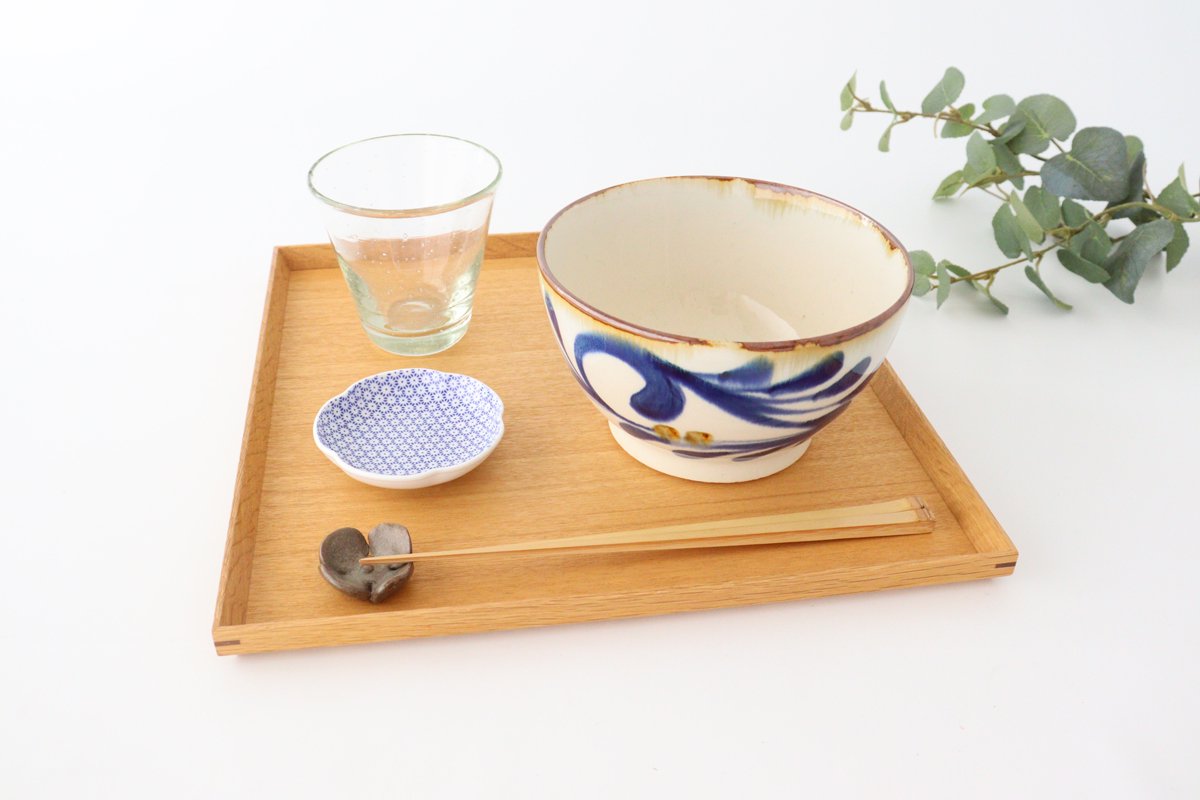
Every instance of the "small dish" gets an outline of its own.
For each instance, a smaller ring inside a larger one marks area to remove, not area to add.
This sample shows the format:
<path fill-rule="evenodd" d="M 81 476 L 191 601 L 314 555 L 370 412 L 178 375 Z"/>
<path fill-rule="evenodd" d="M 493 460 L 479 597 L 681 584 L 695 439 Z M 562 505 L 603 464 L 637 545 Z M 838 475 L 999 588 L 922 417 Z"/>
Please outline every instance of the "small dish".
<path fill-rule="evenodd" d="M 417 489 L 451 481 L 473 470 L 491 454 L 503 437 L 503 402 L 489 386 L 469 376 L 422 368 L 390 370 L 362 379 L 325 403 L 314 419 L 313 438 L 320 451 L 351 478 L 376 487 L 398 489 Z"/>

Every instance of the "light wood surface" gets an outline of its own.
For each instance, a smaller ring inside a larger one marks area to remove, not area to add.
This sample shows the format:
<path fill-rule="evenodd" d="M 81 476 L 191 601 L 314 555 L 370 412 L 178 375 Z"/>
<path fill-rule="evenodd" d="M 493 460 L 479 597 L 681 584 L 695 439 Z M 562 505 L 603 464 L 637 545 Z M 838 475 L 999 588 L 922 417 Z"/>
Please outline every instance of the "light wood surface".
<path fill-rule="evenodd" d="M 368 556 L 359 560 L 362 565 L 383 565 L 475 556 L 517 555 L 531 553 L 546 555 L 579 555 L 762 545 L 919 534 L 933 532 L 933 515 L 919 498 L 911 497 L 881 503 L 748 518 L 743 518 L 551 539 L 534 540 L 477 547 L 435 551 L 418 551 L 401 555 Z"/>
<path fill-rule="evenodd" d="M 1018 553 L 887 363 L 841 417 L 819 434 L 797 465 L 762 480 L 729 485 L 691 483 L 654 472 L 627 457 L 612 440 L 605 423 L 570 375 L 549 329 L 537 282 L 533 233 L 490 237 L 470 331 L 460 343 L 444 353 L 411 362 L 376 349 L 363 333 L 328 245 L 277 248 L 264 319 L 213 631 L 216 650 L 225 655 L 685 611 L 1011 574 Z M 536 540 L 869 503 L 907 495 L 923 496 L 937 519 L 931 534 L 745 548 L 578 556 L 517 555 L 480 561 L 467 570 L 436 561 L 418 566 L 419 574 L 399 595 L 377 607 L 348 598 L 326 584 L 316 569 L 319 544 L 327 533 L 341 526 L 368 528 L 381 521 L 405 523 L 424 550 Z M 380 489 L 355 482 L 323 458 L 311 440 L 312 419 L 323 402 L 366 374 L 415 364 L 472 375 L 496 389 L 506 404 L 506 437 L 486 463 L 457 481 L 412 492 Z"/>

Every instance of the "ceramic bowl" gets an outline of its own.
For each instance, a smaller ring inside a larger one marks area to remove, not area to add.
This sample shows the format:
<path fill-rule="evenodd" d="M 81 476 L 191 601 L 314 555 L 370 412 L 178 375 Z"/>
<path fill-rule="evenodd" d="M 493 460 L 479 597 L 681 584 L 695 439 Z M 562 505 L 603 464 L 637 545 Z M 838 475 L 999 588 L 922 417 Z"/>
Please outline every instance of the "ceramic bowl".
<path fill-rule="evenodd" d="M 428 369 L 400 369 L 372 375 L 357 382 L 322 406 L 313 423 L 313 438 L 321 452 L 351 478 L 381 488 L 412 489 L 435 485 L 458 478 L 481 464 L 497 446 L 503 436 L 503 403 L 492 389 L 472 377 Z"/>
<path fill-rule="evenodd" d="M 906 251 L 882 225 L 845 204 L 800 188 L 741 178 L 696 176 L 663 178 L 623 184 L 584 197 L 563 209 L 548 222 L 537 243 L 541 283 L 550 322 L 574 377 L 606 418 L 617 443 L 637 460 L 660 472 L 699 481 L 732 482 L 764 477 L 792 465 L 805 452 L 813 435 L 840 414 L 880 366 L 896 332 L 913 284 L 913 271 Z"/>

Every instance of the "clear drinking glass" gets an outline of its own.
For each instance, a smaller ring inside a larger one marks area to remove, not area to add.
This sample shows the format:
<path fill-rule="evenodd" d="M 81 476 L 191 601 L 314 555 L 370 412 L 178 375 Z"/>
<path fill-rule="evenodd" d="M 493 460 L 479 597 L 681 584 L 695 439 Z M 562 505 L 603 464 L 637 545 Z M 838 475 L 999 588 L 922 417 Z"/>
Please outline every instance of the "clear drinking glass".
<path fill-rule="evenodd" d="M 469 324 L 476 283 L 483 257 L 493 197 L 503 169 L 497 157 L 483 146 L 455 137 L 432 134 L 398 134 L 367 139 L 340 147 L 317 160 L 308 173 L 309 189 L 322 201 L 326 227 L 367 337 L 388 352 L 404 355 L 426 355 L 445 350 L 462 338 Z"/>

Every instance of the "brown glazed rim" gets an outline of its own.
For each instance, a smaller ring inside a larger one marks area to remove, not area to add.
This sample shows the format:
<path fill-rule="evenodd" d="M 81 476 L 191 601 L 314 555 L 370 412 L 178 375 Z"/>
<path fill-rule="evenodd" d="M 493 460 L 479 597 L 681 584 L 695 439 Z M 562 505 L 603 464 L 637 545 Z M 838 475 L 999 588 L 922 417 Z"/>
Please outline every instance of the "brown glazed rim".
<path fill-rule="evenodd" d="M 632 181 L 608 187 L 581 197 L 563 208 L 550 219 L 540 233 L 537 245 L 537 258 L 540 273 L 559 295 L 588 315 L 617 329 L 649 338 L 674 343 L 705 344 L 731 344 L 753 351 L 789 351 L 805 345 L 829 346 L 850 340 L 879 327 L 898 312 L 910 296 L 915 278 L 908 252 L 888 229 L 870 216 L 847 204 L 824 195 L 801 188 L 769 181 L 727 176 L 692 175 L 688 176 L 670 176 Z M 582 300 L 564 287 L 550 269 L 545 254 L 545 242 L 550 231 L 561 216 L 572 208 L 607 192 L 633 185 L 675 180 L 742 181 L 756 187 L 815 199 L 846 211 L 870 225 L 891 249 L 901 253 L 907 273 L 907 278 L 903 292 L 890 307 L 870 319 L 843 330 L 806 338 L 779 341 L 719 342 L 661 331 L 631 323 L 611 315 Z"/>

